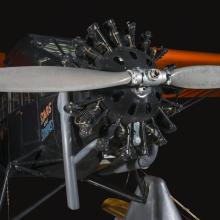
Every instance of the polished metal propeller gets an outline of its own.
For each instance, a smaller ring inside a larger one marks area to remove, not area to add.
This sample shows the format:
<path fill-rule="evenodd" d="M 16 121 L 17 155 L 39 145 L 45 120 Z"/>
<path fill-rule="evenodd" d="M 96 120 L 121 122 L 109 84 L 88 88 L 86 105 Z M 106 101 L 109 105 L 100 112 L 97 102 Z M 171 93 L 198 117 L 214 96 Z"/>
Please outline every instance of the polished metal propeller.
<path fill-rule="evenodd" d="M 130 85 L 155 86 L 163 84 L 167 84 L 182 88 L 201 89 L 211 89 L 220 88 L 220 66 L 203 65 L 205 66 L 191 66 L 175 69 L 170 71 L 166 71 L 155 69 L 141 69 L 139 68 L 122 72 L 111 72 L 88 69 L 75 68 L 52 66 L 37 66 L 15 67 L 10 67 L 0 68 L 0 92 L 51 92 L 74 91 L 78 91 L 98 89 L 130 84 Z"/>
<path fill-rule="evenodd" d="M 198 66 L 191 66 L 179 68 L 172 70 L 170 80 L 171 78 L 171 85 L 183 88 L 198 89 L 213 89 L 220 88 L 220 66 L 208 65 L 200 65 Z"/>
<path fill-rule="evenodd" d="M 117 86 L 127 84 L 129 83 L 131 79 L 129 74 L 126 72 L 119 73 L 111 72 L 107 72 L 95 70 L 87 69 L 73 68 L 53 66 L 28 66 L 24 67 L 12 67 L 0 68 L 0 91 L 3 92 L 52 92 L 73 91 L 77 91 L 97 89 Z"/>

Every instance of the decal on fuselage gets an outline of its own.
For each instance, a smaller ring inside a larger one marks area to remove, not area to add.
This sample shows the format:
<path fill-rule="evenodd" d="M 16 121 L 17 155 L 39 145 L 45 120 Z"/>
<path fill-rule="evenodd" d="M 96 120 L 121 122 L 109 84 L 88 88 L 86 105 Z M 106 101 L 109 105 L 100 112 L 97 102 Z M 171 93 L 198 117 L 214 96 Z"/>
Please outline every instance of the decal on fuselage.
<path fill-rule="evenodd" d="M 50 134 L 54 129 L 54 123 L 52 115 L 52 102 L 49 102 L 40 113 L 40 119 L 41 135 L 41 141 L 44 141 Z"/>

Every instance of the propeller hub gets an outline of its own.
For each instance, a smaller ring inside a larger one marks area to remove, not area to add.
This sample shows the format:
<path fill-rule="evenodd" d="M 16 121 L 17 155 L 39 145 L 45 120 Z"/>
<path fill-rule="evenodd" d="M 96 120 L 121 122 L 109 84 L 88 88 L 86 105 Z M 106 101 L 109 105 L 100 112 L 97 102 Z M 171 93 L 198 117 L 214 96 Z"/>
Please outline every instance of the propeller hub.
<path fill-rule="evenodd" d="M 128 71 L 131 76 L 131 85 L 136 86 L 158 86 L 162 84 L 166 84 L 168 81 L 168 75 L 166 71 L 161 70 L 153 68 L 142 68 L 138 67 L 131 70 L 128 70 Z"/>

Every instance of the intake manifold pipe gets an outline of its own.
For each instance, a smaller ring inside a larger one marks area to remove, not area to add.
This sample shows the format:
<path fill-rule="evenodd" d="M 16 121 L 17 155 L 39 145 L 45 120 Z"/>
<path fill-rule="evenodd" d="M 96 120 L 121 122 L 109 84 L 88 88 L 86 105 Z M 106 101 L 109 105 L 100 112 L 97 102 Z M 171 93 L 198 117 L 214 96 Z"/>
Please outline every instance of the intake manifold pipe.
<path fill-rule="evenodd" d="M 106 175 L 122 173 L 131 171 L 139 169 L 145 169 L 149 168 L 156 158 L 158 151 L 158 145 L 154 144 L 153 144 L 148 155 L 145 155 L 135 160 L 126 162 L 121 159 L 117 159 L 114 161 L 107 167 L 100 172 L 101 175 Z"/>

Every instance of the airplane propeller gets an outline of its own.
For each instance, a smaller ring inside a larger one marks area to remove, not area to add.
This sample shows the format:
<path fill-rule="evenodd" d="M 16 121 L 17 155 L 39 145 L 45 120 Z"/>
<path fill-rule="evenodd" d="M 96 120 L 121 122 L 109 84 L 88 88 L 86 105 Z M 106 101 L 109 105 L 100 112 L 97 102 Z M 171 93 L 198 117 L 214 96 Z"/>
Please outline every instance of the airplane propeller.
<path fill-rule="evenodd" d="M 139 75 L 134 75 L 135 71 L 131 70 L 120 72 L 111 72 L 88 69 L 75 68 L 52 66 L 36 66 L 10 67 L 0 68 L 0 92 L 52 92 L 73 91 L 77 91 L 99 89 L 129 84 L 147 86 L 163 84 L 167 84 L 182 88 L 201 89 L 211 89 L 220 88 L 220 66 L 208 65 L 201 65 L 197 66 L 191 66 L 179 68 L 169 71 L 158 70 L 157 74 L 153 76 L 148 74 L 153 74 L 148 70 L 138 71 Z"/>
<path fill-rule="evenodd" d="M 192 89 L 213 89 L 220 88 L 220 66 L 208 65 L 200 65 L 196 66 L 191 66 L 179 68 L 175 69 L 171 71 L 171 85 L 178 87 Z"/>
<path fill-rule="evenodd" d="M 117 86 L 127 84 L 130 82 L 131 78 L 127 72 L 118 73 L 93 70 L 89 69 L 73 68 L 53 66 L 27 66 L 25 67 L 12 67 L 0 68 L 0 91 L 3 92 L 56 92 L 73 91 L 77 91 L 97 89 Z"/>

